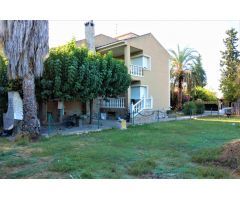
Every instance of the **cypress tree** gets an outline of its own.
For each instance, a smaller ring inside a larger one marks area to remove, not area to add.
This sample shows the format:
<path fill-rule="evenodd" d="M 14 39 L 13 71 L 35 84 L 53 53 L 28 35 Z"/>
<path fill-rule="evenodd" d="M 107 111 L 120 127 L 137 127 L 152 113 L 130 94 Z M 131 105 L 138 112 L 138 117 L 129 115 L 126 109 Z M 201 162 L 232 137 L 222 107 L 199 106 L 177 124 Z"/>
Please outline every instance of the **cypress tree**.
<path fill-rule="evenodd" d="M 238 46 L 237 42 L 238 44 L 237 32 L 236 30 L 232 28 L 232 29 L 226 31 L 227 37 L 223 40 L 225 47 L 225 51 L 221 51 L 222 57 L 221 62 L 220 60 L 221 72 L 220 88 L 223 94 L 225 99 L 231 102 L 236 101 L 239 97 L 239 85 L 237 82 L 237 74 L 239 66 L 239 52 L 237 48 Z"/>

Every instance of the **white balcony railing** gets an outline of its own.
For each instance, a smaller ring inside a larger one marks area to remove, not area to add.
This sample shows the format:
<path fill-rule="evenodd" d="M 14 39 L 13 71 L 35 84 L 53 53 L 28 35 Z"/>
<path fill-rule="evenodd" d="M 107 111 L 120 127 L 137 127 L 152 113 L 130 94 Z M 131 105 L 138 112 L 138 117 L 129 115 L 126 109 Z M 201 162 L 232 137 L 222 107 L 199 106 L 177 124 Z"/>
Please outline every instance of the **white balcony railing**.
<path fill-rule="evenodd" d="M 146 109 L 152 109 L 153 107 L 153 98 L 151 97 L 149 98 L 143 98 L 136 103 L 131 105 L 131 110 L 132 112 L 135 116 L 143 110 Z"/>
<path fill-rule="evenodd" d="M 125 108 L 125 97 L 120 97 L 118 98 L 112 98 L 100 99 L 100 107 L 103 108 Z"/>
<path fill-rule="evenodd" d="M 131 63 L 130 68 L 130 74 L 134 76 L 143 77 L 143 67 L 142 66 L 132 65 Z"/>

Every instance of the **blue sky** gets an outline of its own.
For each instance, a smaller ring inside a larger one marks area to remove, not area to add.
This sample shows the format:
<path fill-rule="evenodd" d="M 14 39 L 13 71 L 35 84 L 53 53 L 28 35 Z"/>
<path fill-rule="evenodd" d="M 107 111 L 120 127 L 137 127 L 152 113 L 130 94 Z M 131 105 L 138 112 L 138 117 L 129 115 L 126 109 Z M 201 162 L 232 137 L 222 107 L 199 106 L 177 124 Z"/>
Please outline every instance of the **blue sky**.
<path fill-rule="evenodd" d="M 151 32 L 167 50 L 176 48 L 178 44 L 182 47 L 188 47 L 193 48 L 199 52 L 202 56 L 203 66 L 207 74 L 208 82 L 207 87 L 214 90 L 220 95 L 219 91 L 220 67 L 219 65 L 221 56 L 220 51 L 224 50 L 223 39 L 225 36 L 225 31 L 230 28 L 233 27 L 240 31 L 240 21 L 193 21 L 195 20 L 187 21 L 175 21 L 171 20 L 167 21 L 126 21 L 105 21 L 97 20 L 95 23 L 95 30 L 96 34 L 102 33 L 113 37 L 119 35 L 129 32 L 133 32 L 139 34 L 143 34 Z M 84 38 L 84 21 L 50 21 L 50 46 L 57 46 L 65 43 L 73 38 L 80 39 Z"/>

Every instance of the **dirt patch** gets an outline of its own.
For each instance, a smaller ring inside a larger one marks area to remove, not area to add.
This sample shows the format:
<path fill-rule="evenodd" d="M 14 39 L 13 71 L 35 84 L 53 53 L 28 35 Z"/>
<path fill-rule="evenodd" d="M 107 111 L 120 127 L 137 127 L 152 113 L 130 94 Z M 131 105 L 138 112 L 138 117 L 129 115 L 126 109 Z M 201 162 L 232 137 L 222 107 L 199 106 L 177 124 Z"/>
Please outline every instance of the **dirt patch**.
<path fill-rule="evenodd" d="M 240 170 L 240 140 L 235 140 L 231 142 L 224 145 L 223 150 L 219 158 L 219 162 L 224 166 L 226 166 L 232 169 L 236 169 Z"/>

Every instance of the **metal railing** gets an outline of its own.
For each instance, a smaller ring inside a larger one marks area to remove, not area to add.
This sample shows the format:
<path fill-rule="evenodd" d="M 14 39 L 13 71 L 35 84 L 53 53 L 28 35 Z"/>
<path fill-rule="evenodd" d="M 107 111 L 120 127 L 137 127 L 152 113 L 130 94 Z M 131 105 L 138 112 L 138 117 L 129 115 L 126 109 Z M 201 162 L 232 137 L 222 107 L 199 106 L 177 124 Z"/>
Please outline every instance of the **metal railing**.
<path fill-rule="evenodd" d="M 103 108 L 125 108 L 125 97 L 120 97 L 118 98 L 112 98 L 100 99 L 100 107 Z"/>
<path fill-rule="evenodd" d="M 142 66 L 132 65 L 131 63 L 130 68 L 130 74 L 134 76 L 143 77 L 143 67 Z"/>

